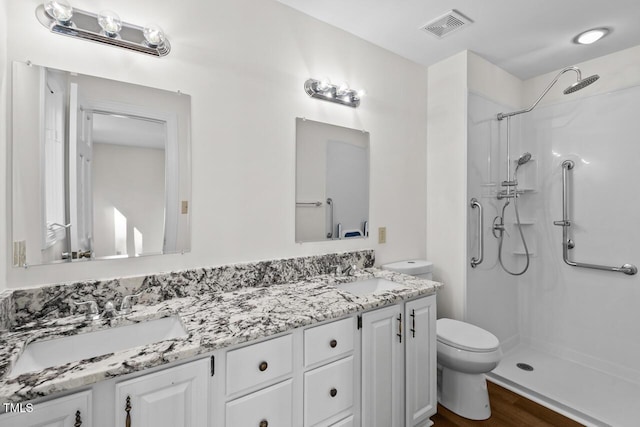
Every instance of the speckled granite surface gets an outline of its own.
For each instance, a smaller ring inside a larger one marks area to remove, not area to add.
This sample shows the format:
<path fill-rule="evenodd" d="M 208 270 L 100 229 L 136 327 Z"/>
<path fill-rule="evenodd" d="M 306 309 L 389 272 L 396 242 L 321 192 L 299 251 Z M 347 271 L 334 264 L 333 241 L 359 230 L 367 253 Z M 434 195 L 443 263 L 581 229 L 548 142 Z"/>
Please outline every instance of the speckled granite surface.
<path fill-rule="evenodd" d="M 143 292 L 138 302 L 145 305 L 150 305 L 174 298 L 181 298 L 213 293 L 226 292 L 246 287 L 269 286 L 275 284 L 299 281 L 307 277 L 330 273 L 334 265 L 356 265 L 360 268 L 373 267 L 375 258 L 373 249 L 360 251 L 265 261 L 186 270 L 182 271 L 120 279 L 100 280 L 51 285 L 29 289 L 12 291 L 15 317 L 8 316 L 8 320 L 13 322 L 12 326 L 19 326 L 34 320 L 59 318 L 76 314 L 80 311 L 72 302 L 95 300 L 101 308 L 108 300 L 120 302 L 123 296 Z M 2 320 L 2 304 L 0 304 L 0 323 Z"/>
<path fill-rule="evenodd" d="M 28 323 L 24 323 L 8 333 L 3 333 L 0 342 L 0 402 L 20 402 L 92 384 L 99 381 L 207 353 L 217 349 L 273 335 L 293 329 L 422 295 L 433 294 L 441 284 L 400 274 L 371 268 L 357 273 L 355 277 L 335 276 L 323 274 L 292 280 L 284 277 L 279 284 L 266 279 L 266 285 L 241 287 L 237 284 L 255 282 L 255 278 L 245 280 L 236 277 L 236 286 L 230 279 L 225 286 L 213 284 L 196 292 L 182 288 L 186 293 L 166 297 L 162 292 L 154 293 L 155 302 L 149 305 L 137 304 L 133 314 L 114 322 L 107 319 L 96 322 L 88 322 L 80 315 L 46 319 L 41 317 Z M 187 337 L 164 341 L 49 368 L 37 373 L 28 373 L 15 377 L 9 375 L 12 365 L 28 342 L 55 338 L 178 314 L 188 333 Z M 340 284 L 372 277 L 381 277 L 403 284 L 400 288 L 364 297 L 358 297 L 340 288 Z M 156 287 L 164 289 L 159 282 Z"/>

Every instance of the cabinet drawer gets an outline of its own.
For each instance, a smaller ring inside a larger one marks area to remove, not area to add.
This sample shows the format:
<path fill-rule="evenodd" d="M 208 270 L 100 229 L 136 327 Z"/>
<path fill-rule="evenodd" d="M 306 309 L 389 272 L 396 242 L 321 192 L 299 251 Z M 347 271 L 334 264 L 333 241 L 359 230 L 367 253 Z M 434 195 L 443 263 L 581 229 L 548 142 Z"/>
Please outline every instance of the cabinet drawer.
<path fill-rule="evenodd" d="M 287 380 L 283 382 L 262 390 L 257 391 L 246 396 L 230 402 L 226 404 L 226 427 L 292 427 L 292 380 Z"/>
<path fill-rule="evenodd" d="M 304 354 L 305 366 L 307 367 L 331 358 L 337 356 L 343 355 L 354 350 L 354 332 L 356 328 L 354 317 L 344 319 L 304 330 Z"/>
<path fill-rule="evenodd" d="M 304 426 L 312 426 L 341 412 L 347 410 L 353 406 L 353 390 L 354 384 L 353 355 L 305 373 L 304 384 Z"/>
<path fill-rule="evenodd" d="M 226 373 L 227 395 L 231 395 L 261 384 L 266 384 L 292 372 L 292 335 L 281 337 L 247 346 L 227 353 Z"/>

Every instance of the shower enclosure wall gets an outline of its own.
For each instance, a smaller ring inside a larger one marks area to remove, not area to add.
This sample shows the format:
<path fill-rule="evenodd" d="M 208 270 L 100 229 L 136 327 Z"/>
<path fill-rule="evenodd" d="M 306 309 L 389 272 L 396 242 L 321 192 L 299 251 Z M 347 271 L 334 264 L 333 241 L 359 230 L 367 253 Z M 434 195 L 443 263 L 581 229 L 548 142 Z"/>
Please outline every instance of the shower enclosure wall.
<path fill-rule="evenodd" d="M 533 158 L 518 171 L 519 188 L 524 191 L 518 200 L 523 231 L 532 256 L 530 270 L 517 278 L 504 272 L 497 261 L 498 242 L 491 232 L 492 219 L 501 213 L 503 202 L 496 197 L 506 173 L 506 120 L 499 124 L 495 114 L 515 110 L 472 92 L 468 93 L 468 199 L 477 198 L 484 207 L 484 262 L 474 269 L 467 263 L 466 320 L 487 329 L 499 337 L 506 356 L 490 378 L 590 425 L 633 426 L 640 417 L 640 309 L 640 276 L 573 267 L 564 263 L 562 255 L 562 228 L 552 224 L 562 218 L 562 161 L 571 160 L 576 164 L 569 174 L 568 216 L 573 221 L 568 233 L 576 245 L 570 252 L 571 259 L 587 263 L 620 266 L 625 263 L 640 264 L 640 140 L 640 119 L 640 87 L 630 87 L 603 94 L 576 98 L 569 95 L 559 103 L 538 107 L 532 112 L 511 118 L 512 171 L 521 153 L 530 152 Z M 525 258 L 512 209 L 507 209 L 503 262 L 513 269 L 521 269 Z M 468 261 L 478 254 L 476 211 L 468 207 Z M 525 371 L 516 367 L 517 362 L 529 364 L 535 370 Z"/>

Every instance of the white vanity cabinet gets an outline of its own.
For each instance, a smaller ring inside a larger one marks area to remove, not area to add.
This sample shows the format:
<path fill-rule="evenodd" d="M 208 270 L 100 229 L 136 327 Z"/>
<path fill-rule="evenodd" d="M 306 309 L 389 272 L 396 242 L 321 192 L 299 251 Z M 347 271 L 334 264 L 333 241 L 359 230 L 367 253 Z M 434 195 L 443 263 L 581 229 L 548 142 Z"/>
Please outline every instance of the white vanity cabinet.
<path fill-rule="evenodd" d="M 435 295 L 363 313 L 362 318 L 362 426 L 373 427 L 410 427 L 431 425 L 429 417 L 436 412 L 437 399 L 436 390 L 436 330 Z"/>
<path fill-rule="evenodd" d="M 210 363 L 210 359 L 206 358 L 174 367 L 120 382 L 115 385 L 115 426 L 148 427 L 207 427 L 208 421 L 208 394 Z"/>
<path fill-rule="evenodd" d="M 353 421 L 357 419 L 355 408 L 359 408 L 359 376 L 359 349 L 357 343 L 358 332 L 355 315 L 346 318 L 306 328 L 297 329 L 277 337 L 245 345 L 235 349 L 221 351 L 216 357 L 216 373 L 212 379 L 211 413 L 212 417 L 211 427 L 304 427 L 354 426 Z"/>
<path fill-rule="evenodd" d="M 92 421 L 91 406 L 92 394 L 90 390 L 83 392 L 76 393 L 63 397 L 49 400 L 45 402 L 32 404 L 32 403 L 17 404 L 3 408 L 13 412 L 8 412 L 0 416 L 0 427 L 89 427 L 93 425 Z"/>

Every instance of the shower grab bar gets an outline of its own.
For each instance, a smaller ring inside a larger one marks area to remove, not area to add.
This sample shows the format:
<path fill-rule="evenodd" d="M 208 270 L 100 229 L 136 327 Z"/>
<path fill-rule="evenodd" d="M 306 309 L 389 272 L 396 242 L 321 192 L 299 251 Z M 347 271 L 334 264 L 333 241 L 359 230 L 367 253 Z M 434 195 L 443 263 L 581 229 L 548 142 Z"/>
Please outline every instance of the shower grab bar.
<path fill-rule="evenodd" d="M 330 232 L 327 233 L 327 238 L 332 240 L 333 236 L 334 224 L 334 207 L 332 198 L 327 198 L 326 203 L 330 208 Z"/>
<path fill-rule="evenodd" d="M 476 257 L 472 257 L 471 262 L 471 267 L 474 268 L 483 262 L 484 247 L 483 220 L 483 208 L 479 201 L 475 198 L 472 198 L 470 205 L 472 209 L 477 208 L 478 210 L 478 243 L 479 241 L 478 256 Z"/>
<path fill-rule="evenodd" d="M 305 206 L 314 207 L 318 207 L 322 206 L 322 202 L 320 201 L 316 201 L 314 202 L 296 202 L 296 206 Z"/>
<path fill-rule="evenodd" d="M 636 266 L 631 264 L 625 264 L 620 267 L 607 266 L 570 261 L 568 251 L 575 247 L 574 241 L 568 238 L 568 229 L 571 225 L 571 222 L 568 218 L 568 171 L 574 168 L 575 164 L 572 160 L 565 160 L 562 164 L 562 204 L 563 216 L 562 220 L 553 222 L 554 225 L 563 227 L 563 259 L 566 264 L 570 266 L 588 268 L 616 272 L 620 272 L 629 275 L 633 275 L 637 274 L 638 270 Z"/>

